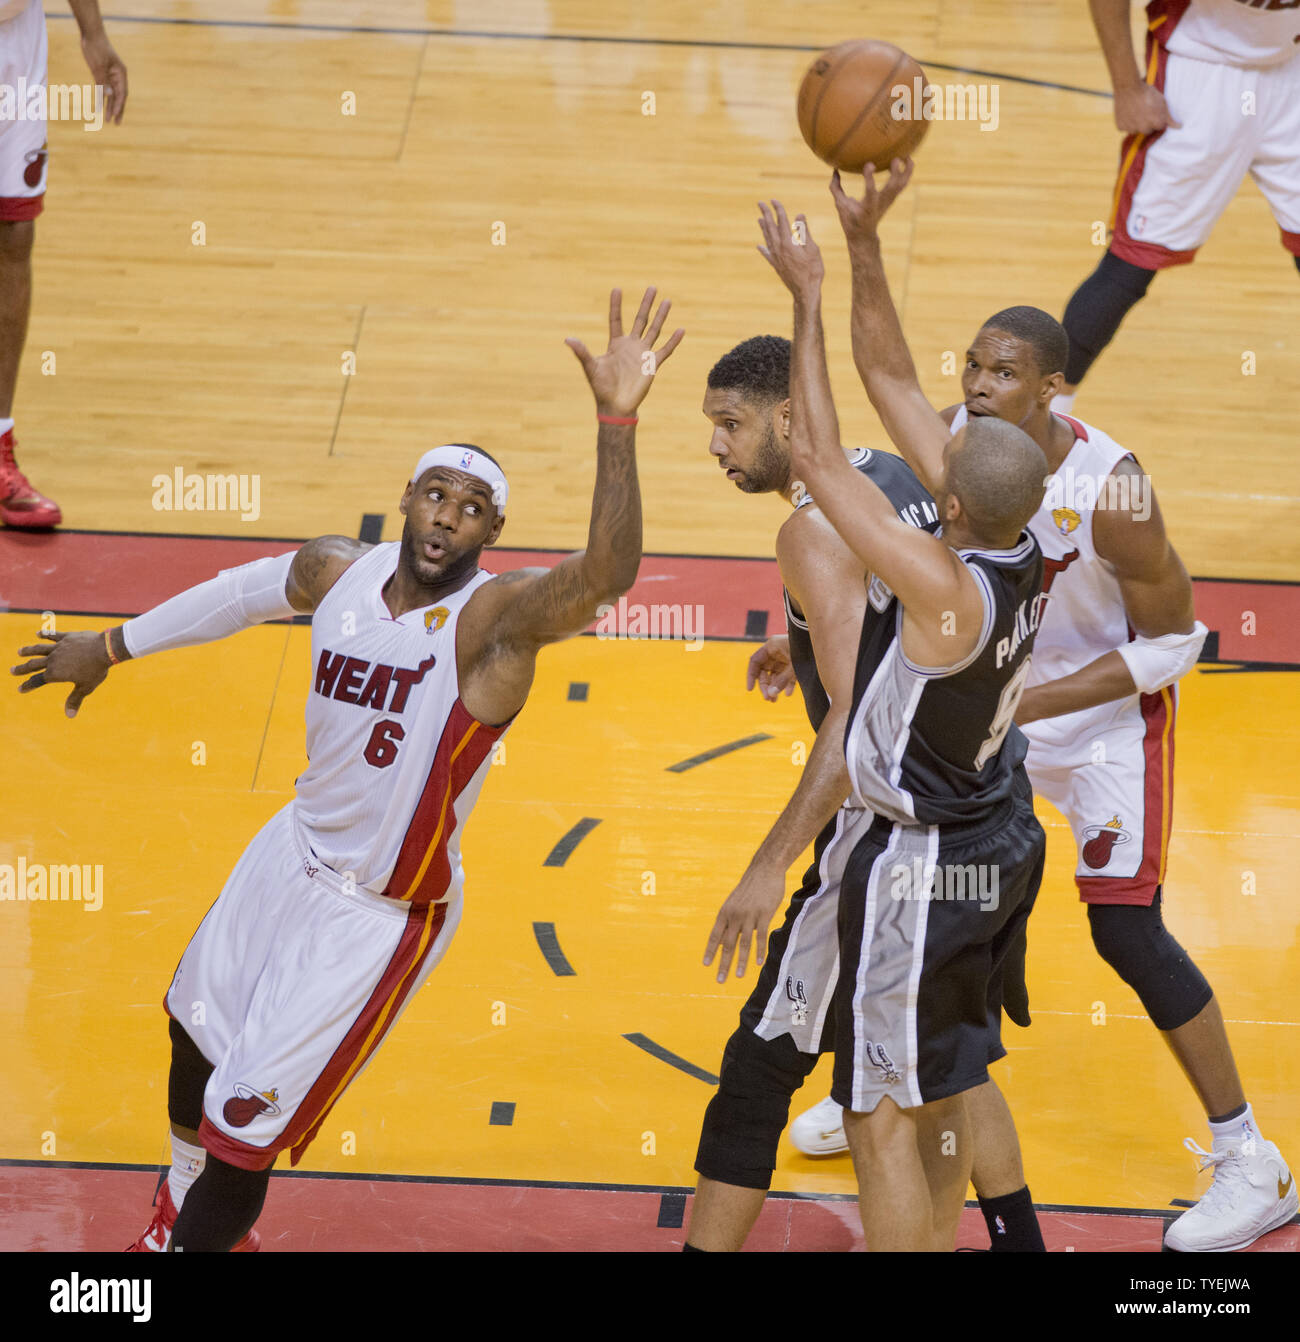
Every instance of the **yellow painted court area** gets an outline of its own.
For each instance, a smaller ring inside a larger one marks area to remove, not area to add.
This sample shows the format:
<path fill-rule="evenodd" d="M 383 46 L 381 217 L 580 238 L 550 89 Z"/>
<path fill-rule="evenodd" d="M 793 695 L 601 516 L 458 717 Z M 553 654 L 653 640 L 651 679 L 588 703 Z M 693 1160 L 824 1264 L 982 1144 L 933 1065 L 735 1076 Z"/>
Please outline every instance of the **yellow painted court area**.
<path fill-rule="evenodd" d="M 302 1169 L 663 1185 L 689 1185 L 700 1121 L 712 1088 L 626 1042 L 636 1032 L 712 1072 L 753 974 L 720 988 L 700 958 L 713 915 L 795 781 L 794 746 L 810 737 L 796 698 L 768 706 L 742 687 L 748 644 L 617 642 L 586 638 L 544 652 L 530 703 L 508 735 L 468 829 L 466 915 L 453 946 L 364 1074 L 340 1101 L 303 1162 Z M 121 668 L 70 723 L 54 694 L 31 698 L 0 797 L 9 825 L 0 862 L 31 853 L 103 868 L 103 908 L 92 913 L 75 904 L 0 904 L 3 1010 L 0 1069 L 8 1080 L 0 1143 L 6 1157 L 137 1163 L 163 1161 L 168 1043 L 161 998 L 186 941 L 257 827 L 287 800 L 302 758 L 302 716 L 309 679 L 308 631 L 278 627 Z M 1195 674 L 1186 681 L 1177 734 L 1178 782 L 1167 891 L 1169 925 L 1215 985 L 1262 1129 L 1285 1150 L 1300 1147 L 1300 1123 L 1293 1103 L 1300 953 L 1290 909 L 1297 826 L 1293 692 L 1286 674 Z M 1203 1132 L 1197 1103 L 1134 996 L 1094 954 L 1072 882 L 1072 844 L 1061 819 L 1048 809 L 1049 870 L 1030 928 L 1031 1030 L 1007 1026 L 1010 1055 L 996 1070 L 1019 1122 L 1030 1184 L 1037 1202 L 1149 1207 L 1198 1193 L 1194 1165 L 1179 1140 Z M 810 1161 L 783 1143 L 776 1188 L 852 1192 L 848 1158 Z M 533 923 L 550 922 L 575 975 L 557 978 L 538 949 Z M 761 731 L 771 739 L 676 774 L 667 765 Z M 562 867 L 542 867 L 555 843 L 583 818 L 600 820 Z M 5 647 L 27 638 L 32 616 L 0 619 Z M 488 1126 L 493 1102 L 516 1104 L 513 1126 Z M 795 1100 L 821 1098 L 829 1059 Z M 570 682 L 589 685 L 586 702 L 567 700 Z"/>

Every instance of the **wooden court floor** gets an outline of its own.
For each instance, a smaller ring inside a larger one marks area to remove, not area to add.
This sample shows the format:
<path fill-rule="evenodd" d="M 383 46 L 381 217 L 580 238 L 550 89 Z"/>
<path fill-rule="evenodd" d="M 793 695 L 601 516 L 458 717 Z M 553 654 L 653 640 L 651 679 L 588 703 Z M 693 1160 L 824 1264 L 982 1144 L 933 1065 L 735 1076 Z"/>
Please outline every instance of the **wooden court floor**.
<path fill-rule="evenodd" d="M 882 444 L 849 360 L 847 277 L 822 170 L 798 138 L 792 95 L 812 49 L 855 34 L 899 41 L 944 80 L 987 70 L 1001 92 L 999 129 L 936 123 L 885 233 L 887 262 L 924 382 L 938 405 L 959 398 L 941 363 L 997 307 L 1032 301 L 1057 312 L 1098 257 L 1089 229 L 1107 210 L 1117 148 L 1103 67 L 1082 7 L 1026 7 L 1012 31 L 993 0 L 874 5 L 869 35 L 859 5 L 471 3 L 122 0 L 108 28 L 132 75 L 126 124 L 95 133 L 54 125 L 50 196 L 37 230 L 36 298 L 16 406 L 23 466 L 63 506 L 69 534 L 2 550 L 0 641 L 16 649 L 52 609 L 60 627 L 99 628 L 141 608 L 139 583 L 117 575 L 113 533 L 296 540 L 324 532 L 400 534 L 395 502 L 417 454 L 433 442 L 466 437 L 502 458 L 512 482 L 508 545 L 553 550 L 581 545 L 593 474 L 589 395 L 562 337 L 598 340 L 607 288 L 658 282 L 689 335 L 646 403 L 639 437 L 648 552 L 769 559 L 781 505 L 732 493 L 710 461 L 700 403 L 708 367 L 740 338 L 789 328 L 784 293 L 755 253 L 755 200 L 775 194 L 807 214 L 828 255 L 827 328 L 845 441 Z M 490 775 L 466 838 L 467 906 L 458 940 L 365 1074 L 344 1096 L 300 1168 L 310 1172 L 673 1189 L 692 1185 L 695 1143 L 723 1046 L 752 978 L 719 986 L 699 961 L 712 917 L 794 784 L 808 725 L 794 699 L 770 706 L 745 693 L 743 628 L 703 645 L 581 639 L 544 653 L 531 700 Z M 1300 834 L 1297 704 L 1300 550 L 1296 537 L 1297 280 L 1261 196 L 1247 184 L 1194 266 L 1160 277 L 1087 382 L 1077 411 L 1139 452 L 1189 570 L 1202 579 L 1272 580 L 1219 613 L 1231 665 L 1202 666 L 1183 683 L 1167 920 L 1215 985 L 1263 1132 L 1300 1160 L 1300 953 L 1293 857 Z M 8 767 L 0 778 L 0 861 L 102 867 L 102 907 L 0 901 L 0 1161 L 131 1167 L 165 1160 L 167 1037 L 160 999 L 184 944 L 258 826 L 287 801 L 302 762 L 308 631 L 279 625 L 124 668 L 68 723 L 56 694 L 0 698 Z M 1181 1138 L 1208 1139 L 1197 1103 L 1134 996 L 1094 954 L 1073 885 L 1069 831 L 1045 805 L 1050 865 L 1030 934 L 1031 1030 L 1011 1032 L 999 1076 L 1018 1120 L 1034 1200 L 1055 1206 L 1166 1210 L 1203 1189 Z M 257 511 L 158 509 L 155 478 L 181 469 L 257 477 Z M 854 1186 L 848 1160 L 809 1161 L 783 1141 L 775 1187 L 785 1193 L 847 1195 Z M 73 23 L 51 12 L 51 78 L 81 78 Z M 1272 652 L 1252 654 L 1231 625 L 1267 592 Z M 709 611 L 734 600 L 733 578 L 699 579 Z M 679 772 L 669 766 L 748 738 L 763 738 Z M 822 1098 L 825 1063 L 795 1102 Z"/>

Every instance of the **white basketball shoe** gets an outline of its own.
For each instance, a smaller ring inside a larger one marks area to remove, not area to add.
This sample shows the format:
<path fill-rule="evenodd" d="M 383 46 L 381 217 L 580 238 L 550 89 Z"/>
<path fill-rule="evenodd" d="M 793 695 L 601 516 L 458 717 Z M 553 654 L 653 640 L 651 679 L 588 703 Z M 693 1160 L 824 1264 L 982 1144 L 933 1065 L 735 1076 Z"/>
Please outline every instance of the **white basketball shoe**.
<path fill-rule="evenodd" d="M 1275 1144 L 1259 1137 L 1248 1128 L 1243 1138 L 1216 1138 L 1209 1153 L 1189 1138 L 1183 1144 L 1201 1159 L 1200 1169 L 1214 1168 L 1212 1183 L 1202 1198 L 1171 1225 L 1163 1241 L 1168 1249 L 1180 1252 L 1220 1252 L 1244 1249 L 1264 1234 L 1285 1224 L 1297 1213 L 1299 1202 L 1293 1176 Z"/>
<path fill-rule="evenodd" d="M 828 1097 L 796 1117 L 790 1126 L 791 1141 L 801 1153 L 811 1156 L 825 1156 L 848 1152 L 849 1148 L 844 1131 L 841 1106 Z"/>

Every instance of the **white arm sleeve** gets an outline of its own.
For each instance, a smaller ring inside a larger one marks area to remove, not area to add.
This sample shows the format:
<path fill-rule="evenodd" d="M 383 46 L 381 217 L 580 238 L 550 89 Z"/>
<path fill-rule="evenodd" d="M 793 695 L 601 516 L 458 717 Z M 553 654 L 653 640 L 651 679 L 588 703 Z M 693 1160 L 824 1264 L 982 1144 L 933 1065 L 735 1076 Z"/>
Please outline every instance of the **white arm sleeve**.
<path fill-rule="evenodd" d="M 280 556 L 263 558 L 219 573 L 217 577 L 189 589 L 123 625 L 123 638 L 132 657 L 216 640 L 268 620 L 289 617 L 296 613 L 286 597 L 287 579 L 297 552 L 293 551 Z"/>
<path fill-rule="evenodd" d="M 1170 634 L 1154 638 L 1138 637 L 1118 649 L 1128 668 L 1137 689 L 1143 693 L 1153 693 L 1179 680 L 1195 665 L 1208 633 L 1207 627 L 1197 620 L 1192 631 L 1186 634 Z"/>

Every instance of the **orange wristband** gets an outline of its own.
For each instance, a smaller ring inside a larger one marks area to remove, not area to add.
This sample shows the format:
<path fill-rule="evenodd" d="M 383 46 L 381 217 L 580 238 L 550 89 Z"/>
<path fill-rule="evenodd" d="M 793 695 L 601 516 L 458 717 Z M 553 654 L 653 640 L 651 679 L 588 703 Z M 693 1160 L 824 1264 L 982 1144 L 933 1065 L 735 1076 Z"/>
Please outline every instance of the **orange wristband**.
<path fill-rule="evenodd" d="M 111 630 L 105 629 L 104 635 L 106 651 L 111 664 L 114 665 L 120 664 L 120 659 L 115 656 L 111 643 Z"/>

